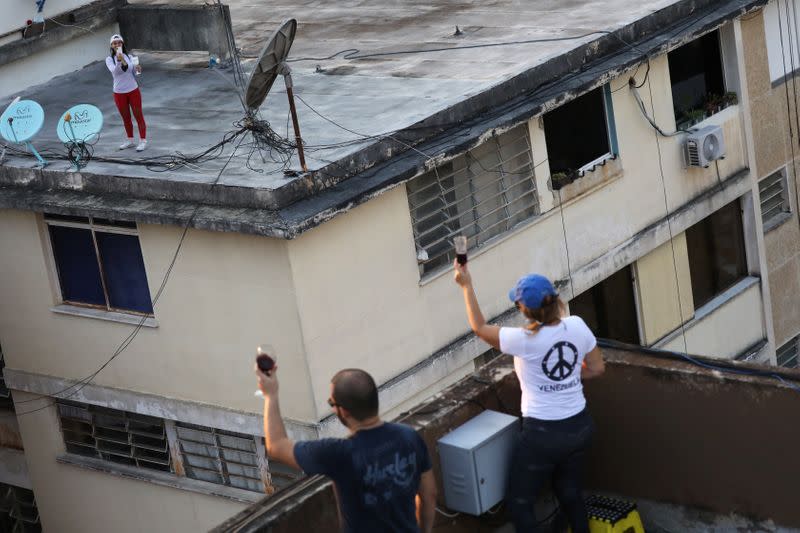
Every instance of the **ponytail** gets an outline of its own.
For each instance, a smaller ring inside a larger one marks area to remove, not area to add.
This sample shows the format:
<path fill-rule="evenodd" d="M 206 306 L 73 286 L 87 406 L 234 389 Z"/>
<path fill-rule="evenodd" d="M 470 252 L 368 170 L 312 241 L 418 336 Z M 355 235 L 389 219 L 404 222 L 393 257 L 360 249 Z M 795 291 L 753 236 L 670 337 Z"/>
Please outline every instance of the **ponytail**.
<path fill-rule="evenodd" d="M 541 307 L 533 309 L 525 308 L 523 312 L 524 316 L 530 320 L 530 324 L 526 325 L 526 329 L 532 333 L 537 333 L 542 326 L 560 319 L 564 313 L 565 307 L 563 303 L 559 297 L 554 295 L 549 295 L 544 297 Z"/>

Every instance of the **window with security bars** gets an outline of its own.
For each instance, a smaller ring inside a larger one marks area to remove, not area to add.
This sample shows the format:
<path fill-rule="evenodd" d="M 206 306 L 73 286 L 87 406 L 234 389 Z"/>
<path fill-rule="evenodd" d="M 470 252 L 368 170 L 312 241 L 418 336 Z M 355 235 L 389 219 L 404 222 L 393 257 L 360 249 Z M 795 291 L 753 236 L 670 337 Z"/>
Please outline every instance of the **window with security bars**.
<path fill-rule="evenodd" d="M 796 336 L 776 350 L 777 365 L 782 367 L 791 368 L 800 368 L 800 363 L 798 359 L 798 353 L 800 342 L 800 336 Z"/>
<path fill-rule="evenodd" d="M 178 422 L 175 427 L 183 458 L 183 464 L 187 477 L 258 492 L 264 492 L 265 484 L 269 484 L 269 480 L 262 477 L 262 460 L 258 457 L 257 446 L 263 446 L 263 438 L 189 424 Z"/>
<path fill-rule="evenodd" d="M 5 366 L 2 349 L 2 346 L 0 346 L 0 408 L 9 408 L 13 410 L 14 406 L 10 390 L 7 388 L 3 374 Z"/>
<path fill-rule="evenodd" d="M 421 275 L 453 262 L 455 257 L 452 242 L 454 236 L 463 235 L 467 237 L 469 249 L 476 249 L 494 237 L 511 230 L 520 223 L 538 214 L 539 209 L 529 137 L 527 125 L 523 124 L 493 138 L 483 144 L 448 162 L 409 181 L 407 185 L 408 198 Z"/>
<path fill-rule="evenodd" d="M 780 218 L 781 213 L 788 213 L 790 210 L 787 191 L 786 170 L 784 167 L 759 181 L 759 194 L 761 209 L 763 226 L 765 231 L 773 227 Z"/>
<path fill-rule="evenodd" d="M 27 489 L 0 483 L 0 531 L 10 533 L 41 533 L 42 529 L 33 492 Z"/>
<path fill-rule="evenodd" d="M 57 405 L 64 441 L 68 452 L 127 465 L 164 471 L 172 471 L 167 437 L 163 419 L 91 405 L 86 405 L 59 400 Z"/>

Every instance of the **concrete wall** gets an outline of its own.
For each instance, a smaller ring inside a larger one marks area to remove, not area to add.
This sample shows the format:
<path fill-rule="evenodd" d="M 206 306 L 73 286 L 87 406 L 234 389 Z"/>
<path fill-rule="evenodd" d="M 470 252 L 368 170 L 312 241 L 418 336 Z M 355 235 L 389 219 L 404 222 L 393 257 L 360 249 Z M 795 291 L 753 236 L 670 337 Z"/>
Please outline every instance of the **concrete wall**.
<path fill-rule="evenodd" d="M 314 420 L 306 365 L 285 242 L 268 238 L 190 230 L 167 287 L 155 310 L 158 328 L 143 328 L 129 348 L 95 379 L 96 384 L 223 406 L 244 411 L 260 412 L 261 404 L 253 398 L 254 382 L 252 363 L 257 343 L 272 342 L 279 356 L 283 383 L 281 391 L 286 416 Z M 0 256 L 0 301 L 16 302 L 13 313 L 0 313 L 0 335 L 7 367 L 41 374 L 81 379 L 107 360 L 120 342 L 134 329 L 132 325 L 54 313 L 49 309 L 59 301 L 56 280 L 46 229 L 38 214 L 3 209 L 0 213 L 0 241 L 15 253 Z M 181 235 L 181 228 L 145 225 L 138 229 L 151 295 L 157 290 Z"/>
<path fill-rule="evenodd" d="M 0 35 L 2 35 L 25 26 L 27 20 L 33 20 L 37 10 L 34 0 L 4 0 L 3 5 L 3 16 L 0 20 Z M 91 0 L 47 0 L 44 7 L 43 14 L 47 18 L 52 17 L 71 10 L 91 3 Z"/>
<path fill-rule="evenodd" d="M 747 278 L 696 311 L 695 318 L 685 325 L 684 331 L 678 330 L 655 345 L 661 349 L 714 357 L 733 358 L 767 337 L 763 324 L 760 318 L 763 314 L 763 309 L 760 286 L 755 278 Z"/>
<path fill-rule="evenodd" d="M 76 466 L 57 463 L 56 457 L 65 452 L 55 408 L 49 408 L 20 418 L 20 425 L 26 445 L 25 453 L 30 469 L 30 476 L 44 531 L 64 533 L 83 533 L 115 531 L 121 533 L 140 533 L 146 531 L 194 532 L 207 530 L 244 508 L 244 504 L 225 499 L 164 487 L 143 481 L 128 479 L 88 470 Z M 17 402 L 29 399 L 34 395 L 16 392 L 14 397 Z M 30 404 L 17 405 L 17 412 L 27 410 Z"/>
<path fill-rule="evenodd" d="M 48 82 L 57 76 L 78 70 L 89 64 L 103 59 L 108 53 L 110 35 L 119 31 L 116 23 L 89 33 L 84 33 L 72 40 L 57 44 L 41 52 L 10 63 L 0 65 L 0 98 L 13 95 L 18 95 L 25 97 L 24 89 L 39 84 Z M 109 78 L 109 98 L 111 98 L 111 82 Z M 33 6 L 33 1 L 25 1 Z M 56 79 L 53 83 L 59 83 Z M 23 0 L 12 0 L 18 2 Z"/>
<path fill-rule="evenodd" d="M 635 275 L 640 311 L 640 318 L 644 344 L 650 345 L 692 318 L 694 314 L 689 263 L 684 232 L 637 261 L 635 265 Z M 680 292 L 681 298 L 677 297 Z"/>
<path fill-rule="evenodd" d="M 791 146 L 796 140 L 797 111 L 793 94 L 794 82 L 771 84 L 767 57 L 767 50 L 764 21 L 760 12 L 741 22 L 743 40 L 747 42 L 743 59 L 746 66 L 746 77 L 750 105 L 755 154 L 755 168 L 758 180 L 787 165 L 787 180 L 792 216 L 779 225 L 769 230 L 764 237 L 772 307 L 771 312 L 773 321 L 776 346 L 780 346 L 800 332 L 800 307 L 796 304 L 800 291 L 800 220 L 798 214 L 796 179 L 797 164 L 793 162 L 793 157 L 800 155 L 800 145 Z M 790 135 L 790 128 L 795 128 L 795 141 Z M 787 65 L 790 58 L 787 50 Z"/>

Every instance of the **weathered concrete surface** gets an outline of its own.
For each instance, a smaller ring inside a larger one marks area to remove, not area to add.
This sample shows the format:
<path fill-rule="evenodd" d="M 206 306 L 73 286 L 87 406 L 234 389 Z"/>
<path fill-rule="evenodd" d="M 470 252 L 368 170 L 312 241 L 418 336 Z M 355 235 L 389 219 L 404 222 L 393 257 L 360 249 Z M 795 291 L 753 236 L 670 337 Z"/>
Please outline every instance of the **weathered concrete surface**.
<path fill-rule="evenodd" d="M 797 456 L 786 451 L 800 448 L 800 426 L 786 423 L 800 407 L 800 377 L 800 371 L 782 371 L 784 383 L 776 379 L 712 370 L 680 360 L 677 356 L 633 347 L 629 351 L 605 347 L 607 371 L 602 378 L 586 383 L 587 402 L 597 427 L 590 454 L 587 490 L 609 492 L 642 502 L 643 521 L 654 531 L 728 531 L 740 526 L 746 530 L 795 531 L 781 526 L 800 527 L 800 510 L 794 501 L 796 494 L 792 489 L 800 464 Z M 487 408 L 519 416 L 519 387 L 510 358 L 502 356 L 417 408 L 400 420 L 417 428 L 431 451 L 434 472 L 441 483 L 436 445 L 437 439 Z M 230 519 L 213 531 L 265 532 L 320 531 L 335 530 L 331 483 L 314 476 L 295 488 L 293 498 L 273 499 L 255 505 Z M 478 518 L 462 515 L 449 520 L 437 515 L 437 531 L 491 531 L 503 525 L 503 516 L 484 515 Z M 697 358 L 701 362 L 725 365 L 737 372 L 773 372 L 772 367 Z"/>
<path fill-rule="evenodd" d="M 447 2 L 435 10 L 381 7 L 376 13 L 356 3 L 325 10 L 313 5 L 293 7 L 291 13 L 302 21 L 292 56 L 299 60 L 302 53 L 329 54 L 333 43 L 323 39 L 333 31 L 368 50 L 395 54 L 350 60 L 300 61 L 293 63 L 296 93 L 329 121 L 299 103 L 311 174 L 299 178 L 283 175 L 283 164 L 265 163 L 244 144 L 232 159 L 216 187 L 210 187 L 234 148 L 230 144 L 214 162 L 157 173 L 120 161 L 111 132 L 122 132 L 110 96 L 108 74 L 101 64 L 33 89 L 28 95 L 44 103 L 49 119 L 37 143 L 52 151 L 60 148 L 55 139 L 55 118 L 78 99 L 101 105 L 109 121 L 93 162 L 78 175 L 67 173 L 63 160 L 42 171 L 30 170 L 31 159 L 15 157 L 0 172 L 0 187 L 24 188 L 29 194 L 25 203 L 14 204 L 7 198 L 0 206 L 42 210 L 38 195 L 60 189 L 84 194 L 176 202 L 175 209 L 190 209 L 195 202 L 233 209 L 284 209 L 285 227 L 273 232 L 293 237 L 405 181 L 431 165 L 431 156 L 445 160 L 472 147 L 493 130 L 502 131 L 594 87 L 639 61 L 644 53 L 661 53 L 763 4 L 765 0 L 729 0 L 725 2 L 649 0 L 632 7 L 623 0 L 597 0 L 571 3 L 559 9 L 537 4 L 531 8 L 501 4 L 485 9 L 472 2 Z M 201 67 L 206 57 L 186 54 L 168 59 L 143 56 L 145 72 L 142 82 L 151 143 L 146 158 L 180 151 L 190 155 L 215 144 L 243 112 L 226 73 Z M 571 40 L 430 53 L 440 63 L 431 71 L 429 54 L 396 54 L 408 48 L 410 36 L 417 37 L 415 51 L 441 46 L 478 46 L 529 39 L 575 37 Z M 288 136 L 286 100 L 278 82 L 262 111 L 274 128 Z M 488 16 L 493 20 L 510 22 L 493 30 L 476 26 L 455 40 L 447 36 L 453 20 Z M 239 10 L 233 5 L 232 16 L 268 17 L 259 27 L 266 36 L 280 10 L 264 7 Z M 395 131 L 392 138 L 364 138 L 353 131 L 370 136 Z M 220 229 L 237 232 L 236 216 Z M 110 207 L 92 200 L 82 206 L 101 209 Z M 409 17 L 414 10 L 420 11 L 414 27 Z M 124 154 L 140 161 L 145 156 Z M 377 47 L 375 31 L 383 39 Z M 318 73 L 311 65 L 322 62 Z M 294 158 L 288 166 L 299 168 Z M 569 20 L 568 31 L 560 26 Z"/>
<path fill-rule="evenodd" d="M 226 19 L 230 20 L 229 7 L 223 5 L 221 10 L 218 5 L 206 3 L 200 6 L 160 4 L 144 5 L 128 5 L 118 11 L 119 23 L 121 32 L 133 48 L 163 51 L 207 51 L 221 58 L 230 57 L 226 28 Z"/>

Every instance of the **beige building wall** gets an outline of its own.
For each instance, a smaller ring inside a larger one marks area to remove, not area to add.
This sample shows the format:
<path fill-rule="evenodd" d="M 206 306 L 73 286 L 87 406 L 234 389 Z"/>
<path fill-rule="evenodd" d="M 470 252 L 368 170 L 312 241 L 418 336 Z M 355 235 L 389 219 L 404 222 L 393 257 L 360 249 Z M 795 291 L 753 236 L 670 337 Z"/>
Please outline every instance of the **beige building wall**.
<path fill-rule="evenodd" d="M 35 85 L 45 83 L 57 76 L 78 70 L 94 62 L 103 60 L 109 50 L 109 36 L 119 31 L 118 24 L 113 24 L 92 33 L 86 33 L 70 41 L 62 42 L 43 51 L 13 62 L 0 65 L 0 99 L 15 96 L 25 97 L 25 89 Z M 3 17 L 0 17 L 0 23 L 7 21 L 5 4 L 3 6 Z M 24 3 L 33 10 L 34 2 L 25 0 Z M 111 80 L 109 75 L 108 86 L 111 95 Z M 10 0 L 15 3 L 23 0 Z M 49 8 L 50 2 L 45 5 Z"/>
<path fill-rule="evenodd" d="M 55 408 L 51 407 L 19 418 L 32 485 L 44 531 L 50 533 L 138 533 L 149 532 L 192 533 L 209 530 L 244 508 L 245 504 L 222 498 L 166 487 L 143 481 L 125 478 L 57 462 L 56 458 L 65 452 Z M 16 402 L 28 400 L 36 396 L 16 391 L 14 397 Z M 31 404 L 17 405 L 17 412 L 27 411 Z"/>
<path fill-rule="evenodd" d="M 753 319 L 763 314 L 763 306 L 760 285 L 754 280 L 746 289 L 739 291 L 713 311 L 688 323 L 683 330 L 678 330 L 654 346 L 660 349 L 725 358 L 734 358 L 766 337 L 762 321 Z"/>
<path fill-rule="evenodd" d="M 780 346 L 800 332 L 800 306 L 797 299 L 800 294 L 800 220 L 798 214 L 796 179 L 797 164 L 792 164 L 792 151 L 790 129 L 796 126 L 795 100 L 791 95 L 793 88 L 792 82 L 773 85 L 770 80 L 764 20 L 759 12 L 741 22 L 743 39 L 746 43 L 744 58 L 747 86 L 750 98 L 752 127 L 758 180 L 787 165 L 787 182 L 792 216 L 781 224 L 767 231 L 764 237 L 772 307 L 771 311 L 773 320 L 776 346 Z M 794 156 L 800 155 L 800 146 L 794 146 Z M 787 89 L 790 93 L 787 101 Z"/>
<path fill-rule="evenodd" d="M 428 274 L 420 279 L 405 186 L 400 186 L 288 242 L 288 247 L 306 351 L 319 415 L 327 413 L 328 380 L 335 371 L 346 366 L 361 366 L 374 374 L 379 384 L 399 374 L 468 332 L 461 296 L 449 271 Z M 542 204 L 552 208 L 520 229 L 500 237 L 469 257 L 482 310 L 490 318 L 511 308 L 506 296 L 509 287 L 523 274 L 535 270 L 556 279 L 566 279 L 571 272 L 608 253 L 652 223 L 666 216 L 664 184 L 670 212 L 747 167 L 739 106 L 730 107 L 707 121 L 723 125 L 730 154 L 719 164 L 720 179 L 714 166 L 704 169 L 684 169 L 679 139 L 657 139 L 627 88 L 627 74 L 612 82 L 613 100 L 621 158 L 599 171 L 608 173 L 605 179 L 575 198 L 564 202 L 563 217 L 557 198 L 537 174 Z M 642 97 L 666 129 L 674 128 L 666 55 L 653 59 L 648 82 L 653 86 L 652 106 L 647 83 L 641 90 Z M 531 120 L 534 161 L 542 161 L 547 156 L 544 136 L 535 132 L 540 120 Z M 675 278 L 671 254 L 653 256 L 651 265 L 659 258 L 667 263 L 655 268 Z M 598 279 L 572 285 L 576 295 L 612 273 L 597 272 Z M 651 322 L 656 331 L 668 327 L 655 318 Z M 657 149 L 661 148 L 664 177 L 662 182 Z M 687 277 L 687 265 L 684 261 L 678 276 Z M 728 354 L 728 345 L 721 341 L 720 350 Z M 646 253 L 662 243 L 653 241 Z M 705 353 L 715 354 L 713 343 Z M 581 178 L 590 182 L 593 173 Z M 636 79 L 643 78 L 644 67 Z"/>
<path fill-rule="evenodd" d="M 681 233 L 671 241 L 662 245 L 636 262 L 634 268 L 640 311 L 641 328 L 643 336 L 642 342 L 647 345 L 651 345 L 689 320 L 694 316 L 694 308 L 692 296 L 691 281 L 687 251 L 685 233 Z"/>
<path fill-rule="evenodd" d="M 156 328 L 144 327 L 129 347 L 93 380 L 96 384 L 221 406 L 241 411 L 260 412 L 262 405 L 252 397 L 255 381 L 251 369 L 257 343 L 272 342 L 279 356 L 283 385 L 281 389 L 283 411 L 289 418 L 316 420 L 309 388 L 309 378 L 285 241 L 247 235 L 189 230 L 164 294 L 155 307 Z M 0 254 L 0 301 L 14 302 L 13 312 L 0 313 L 0 335 L 7 367 L 34 373 L 77 379 L 87 376 L 105 362 L 135 326 L 96 319 L 54 313 L 51 308 L 60 301 L 47 231 L 40 215 L 16 210 L 0 210 L 0 242 L 15 253 Z M 139 225 L 139 235 L 151 296 L 156 293 L 183 231 L 174 226 Z"/>

